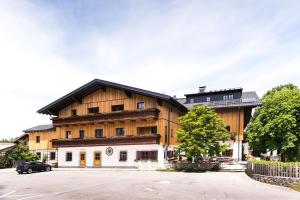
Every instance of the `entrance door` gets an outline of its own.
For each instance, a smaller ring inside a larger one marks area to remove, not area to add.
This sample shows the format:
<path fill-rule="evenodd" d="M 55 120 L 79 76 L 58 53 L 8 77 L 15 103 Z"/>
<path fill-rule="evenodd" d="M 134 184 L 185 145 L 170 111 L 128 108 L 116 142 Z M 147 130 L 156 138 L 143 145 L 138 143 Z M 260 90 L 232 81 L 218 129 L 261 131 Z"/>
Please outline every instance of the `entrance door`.
<path fill-rule="evenodd" d="M 86 153 L 84 152 L 80 152 L 80 167 L 86 167 Z"/>
<path fill-rule="evenodd" d="M 101 152 L 95 152 L 94 155 L 94 167 L 100 167 L 101 165 Z"/>

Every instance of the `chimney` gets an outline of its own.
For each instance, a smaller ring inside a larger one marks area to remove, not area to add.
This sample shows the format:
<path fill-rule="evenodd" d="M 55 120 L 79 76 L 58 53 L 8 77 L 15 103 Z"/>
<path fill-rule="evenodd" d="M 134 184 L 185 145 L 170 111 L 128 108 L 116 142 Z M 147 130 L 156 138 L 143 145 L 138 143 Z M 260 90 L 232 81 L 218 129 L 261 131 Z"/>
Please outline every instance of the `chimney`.
<path fill-rule="evenodd" d="M 199 93 L 201 93 L 205 92 L 206 86 L 200 86 L 199 89 Z"/>

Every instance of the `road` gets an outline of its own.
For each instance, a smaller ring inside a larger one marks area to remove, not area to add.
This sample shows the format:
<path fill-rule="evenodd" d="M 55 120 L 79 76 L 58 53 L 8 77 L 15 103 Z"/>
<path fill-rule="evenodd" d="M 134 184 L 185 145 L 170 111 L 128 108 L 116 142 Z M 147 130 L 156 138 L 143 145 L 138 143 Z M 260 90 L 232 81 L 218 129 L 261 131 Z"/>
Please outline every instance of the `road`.
<path fill-rule="evenodd" d="M 261 199 L 266 200 L 270 199 L 275 200 L 300 200 L 300 193 L 284 187 L 275 186 L 262 183 L 253 180 L 243 173 L 214 172 L 204 173 L 161 172 L 155 171 L 131 171 L 89 170 L 71 170 L 46 172 L 20 175 L 11 170 L 0 170 L 0 200 L 21 200 L 30 199 L 34 200 L 41 199 L 45 200 L 60 199 L 76 199 L 87 200 L 98 199 L 109 200 L 113 199 L 120 200 L 145 199 L 162 199 L 205 200 L 230 199 L 235 200 L 252 199 L 250 200 Z"/>

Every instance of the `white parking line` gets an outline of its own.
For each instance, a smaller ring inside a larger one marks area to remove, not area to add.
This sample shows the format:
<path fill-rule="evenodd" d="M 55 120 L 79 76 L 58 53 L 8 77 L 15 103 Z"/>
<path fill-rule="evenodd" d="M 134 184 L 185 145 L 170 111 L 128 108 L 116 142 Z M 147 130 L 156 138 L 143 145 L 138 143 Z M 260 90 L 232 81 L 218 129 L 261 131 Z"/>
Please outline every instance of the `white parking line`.
<path fill-rule="evenodd" d="M 0 198 L 5 198 L 3 197 L 10 198 L 20 198 L 16 200 L 23 200 L 33 198 L 40 196 L 42 196 L 42 194 L 17 194 L 11 195 L 17 191 L 12 191 L 7 193 L 6 193 L 0 196 Z"/>
<path fill-rule="evenodd" d="M 0 196 L 0 198 L 2 198 L 6 197 L 11 194 L 15 193 L 17 191 L 12 191 L 7 193 L 6 193 Z"/>
<path fill-rule="evenodd" d="M 37 194 L 39 195 L 29 196 L 31 197 L 26 197 L 18 199 L 19 200 L 23 200 L 33 198 L 40 196 L 42 196 L 42 194 Z"/>

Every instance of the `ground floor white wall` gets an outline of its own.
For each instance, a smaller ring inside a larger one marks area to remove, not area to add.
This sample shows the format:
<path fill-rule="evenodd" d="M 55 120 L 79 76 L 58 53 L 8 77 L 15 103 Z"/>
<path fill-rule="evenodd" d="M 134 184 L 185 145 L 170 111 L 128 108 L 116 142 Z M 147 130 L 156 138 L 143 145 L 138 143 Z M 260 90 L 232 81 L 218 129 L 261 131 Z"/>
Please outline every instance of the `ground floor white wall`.
<path fill-rule="evenodd" d="M 80 152 L 85 152 L 86 156 L 86 167 L 94 167 L 94 152 L 101 152 L 101 167 L 127 167 L 150 168 L 155 167 L 159 168 L 163 168 L 165 163 L 164 156 L 164 147 L 161 145 L 123 145 L 119 146 L 104 146 L 81 147 L 72 147 L 58 148 L 58 167 L 80 167 Z M 136 151 L 158 151 L 158 157 L 157 162 L 150 161 L 136 162 Z M 127 161 L 120 161 L 120 151 L 127 151 Z M 72 161 L 66 161 L 66 156 L 67 152 L 72 152 Z M 112 155 L 106 155 L 106 148 L 111 147 L 113 151 Z"/>
<path fill-rule="evenodd" d="M 231 148 L 233 149 L 233 155 L 232 157 L 238 161 L 241 161 L 242 159 L 242 141 L 235 141 L 235 142 L 231 144 Z"/>

